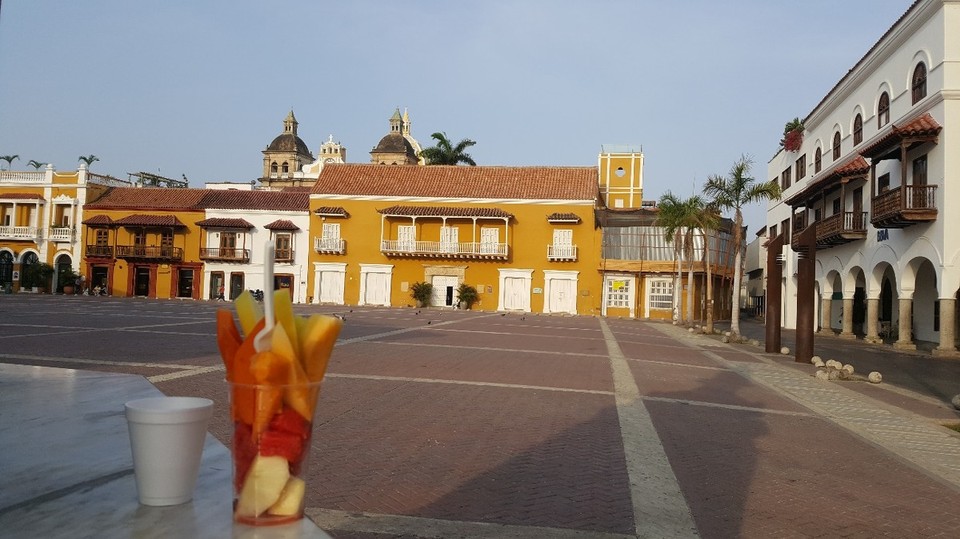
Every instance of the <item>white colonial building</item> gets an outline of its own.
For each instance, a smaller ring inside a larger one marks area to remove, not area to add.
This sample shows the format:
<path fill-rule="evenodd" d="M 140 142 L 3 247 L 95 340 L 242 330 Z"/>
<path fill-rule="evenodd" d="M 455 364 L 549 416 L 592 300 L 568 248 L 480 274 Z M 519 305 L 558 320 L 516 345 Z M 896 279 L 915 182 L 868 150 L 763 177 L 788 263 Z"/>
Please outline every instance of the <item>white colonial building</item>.
<path fill-rule="evenodd" d="M 917 341 L 936 342 L 938 354 L 956 354 L 957 292 L 960 287 L 960 31 L 960 0 L 917 0 L 803 120 L 803 138 L 798 151 L 781 150 L 769 163 L 767 178 L 777 180 L 785 190 L 782 200 L 769 204 L 766 223 L 770 239 L 786 232 L 783 256 L 782 326 L 793 329 L 797 322 L 797 253 L 790 245 L 806 227 L 816 227 L 816 284 L 815 289 L 816 327 L 852 338 L 860 336 L 871 342 L 893 341 L 896 347 L 913 348 Z"/>

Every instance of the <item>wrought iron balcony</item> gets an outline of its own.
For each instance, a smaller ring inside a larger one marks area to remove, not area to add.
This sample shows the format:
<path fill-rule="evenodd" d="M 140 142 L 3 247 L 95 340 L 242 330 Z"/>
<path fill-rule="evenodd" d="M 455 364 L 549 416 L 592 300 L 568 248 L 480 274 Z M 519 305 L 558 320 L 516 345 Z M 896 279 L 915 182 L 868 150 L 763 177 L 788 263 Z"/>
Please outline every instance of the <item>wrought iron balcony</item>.
<path fill-rule="evenodd" d="M 907 185 L 898 187 L 874 197 L 872 201 L 871 224 L 877 228 L 903 228 L 922 222 L 936 221 L 938 211 L 936 207 L 936 191 L 937 185 Z"/>
<path fill-rule="evenodd" d="M 547 246 L 547 258 L 551 261 L 577 261 L 577 245 L 552 244 Z"/>
<path fill-rule="evenodd" d="M 317 253 L 324 254 L 345 254 L 345 240 L 338 238 L 325 238 L 317 237 L 315 240 L 315 249 Z"/>
<path fill-rule="evenodd" d="M 125 245 L 124 245 L 118 245 L 116 248 L 116 258 L 135 259 L 177 260 L 178 261 L 183 259 L 183 249 L 178 247 L 166 246 Z"/>
<path fill-rule="evenodd" d="M 229 262 L 248 263 L 250 259 L 250 250 L 239 248 L 201 248 L 200 253 L 201 260 Z"/>
<path fill-rule="evenodd" d="M 42 229 L 37 227 L 27 226 L 0 226 L 0 239 L 13 240 L 23 240 L 34 241 L 38 240 L 42 237 L 41 233 Z"/>
<path fill-rule="evenodd" d="M 441 258 L 507 259 L 509 252 L 508 244 L 502 243 L 464 242 L 466 243 L 449 242 L 402 240 L 381 240 L 381 252 L 388 256 L 399 256 Z"/>
<path fill-rule="evenodd" d="M 113 258 L 114 251 L 112 246 L 106 245 L 85 245 L 85 256 L 90 257 L 96 257 Z"/>

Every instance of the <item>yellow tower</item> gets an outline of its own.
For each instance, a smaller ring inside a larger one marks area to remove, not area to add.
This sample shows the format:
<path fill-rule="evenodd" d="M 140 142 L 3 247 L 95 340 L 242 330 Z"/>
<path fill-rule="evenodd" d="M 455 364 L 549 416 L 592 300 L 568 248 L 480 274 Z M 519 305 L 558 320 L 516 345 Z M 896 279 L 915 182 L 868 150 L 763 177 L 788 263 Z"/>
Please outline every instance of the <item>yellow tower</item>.
<path fill-rule="evenodd" d="M 599 183 L 600 196 L 604 206 L 613 209 L 637 209 L 642 207 L 643 163 L 643 157 L 642 148 L 633 146 L 603 145 L 598 159 Z"/>

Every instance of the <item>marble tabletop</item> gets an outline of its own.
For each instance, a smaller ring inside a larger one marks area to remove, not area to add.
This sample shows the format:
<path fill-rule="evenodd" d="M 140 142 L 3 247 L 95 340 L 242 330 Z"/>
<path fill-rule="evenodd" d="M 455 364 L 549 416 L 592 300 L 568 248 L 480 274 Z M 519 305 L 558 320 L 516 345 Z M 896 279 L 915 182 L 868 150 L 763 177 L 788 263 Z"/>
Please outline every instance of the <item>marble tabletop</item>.
<path fill-rule="evenodd" d="M 0 364 L 0 528 L 4 537 L 191 538 L 330 538 L 308 518 L 292 525 L 256 528 L 232 523 L 231 457 L 227 448 L 208 433 L 197 487 L 192 502 L 172 507 L 149 507 L 138 504 L 128 432 L 123 404 L 130 400 L 162 394 L 141 376 L 54 368 Z"/>

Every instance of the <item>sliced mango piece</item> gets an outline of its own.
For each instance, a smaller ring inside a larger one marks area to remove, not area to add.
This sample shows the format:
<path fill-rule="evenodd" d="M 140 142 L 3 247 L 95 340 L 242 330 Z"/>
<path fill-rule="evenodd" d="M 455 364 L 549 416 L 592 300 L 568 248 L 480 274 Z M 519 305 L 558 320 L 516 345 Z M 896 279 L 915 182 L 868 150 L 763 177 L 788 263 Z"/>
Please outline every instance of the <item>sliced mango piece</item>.
<path fill-rule="evenodd" d="M 233 380 L 234 376 L 234 363 L 236 355 L 242 343 L 242 339 L 238 331 L 231 312 L 226 309 L 219 309 L 217 312 L 216 324 L 218 348 L 225 367 L 227 380 Z"/>
<path fill-rule="evenodd" d="M 333 316 L 321 315 L 312 315 L 308 321 L 306 334 L 301 338 L 301 358 L 308 378 L 312 381 L 321 381 L 324 376 L 330 356 L 342 326 L 342 320 Z"/>
<path fill-rule="evenodd" d="M 299 357 L 300 348 L 297 336 L 297 330 L 291 297 L 288 291 L 284 289 L 274 290 L 274 304 L 275 319 L 278 326 L 282 326 L 289 338 L 295 352 L 294 358 Z"/>
<path fill-rule="evenodd" d="M 290 362 L 283 357 L 270 351 L 264 351 L 256 354 L 253 358 L 250 369 L 254 379 L 258 385 L 265 386 L 256 388 L 255 395 L 254 415 L 252 424 L 254 439 L 259 439 L 259 435 L 266 429 L 273 416 L 280 411 L 284 392 L 282 385 L 286 383 L 290 375 Z"/>
<path fill-rule="evenodd" d="M 276 325 L 273 331 L 271 342 L 271 352 L 281 357 L 289 363 L 287 368 L 289 376 L 285 384 L 296 385 L 300 387 L 286 387 L 284 393 L 284 402 L 296 411 L 308 421 L 312 419 L 317 392 L 305 386 L 309 381 L 292 346 L 292 342 L 286 333 L 282 325 Z"/>
<path fill-rule="evenodd" d="M 262 318 L 254 327 L 251 332 L 243 342 L 233 357 L 233 376 L 232 381 L 240 385 L 234 386 L 231 403 L 232 415 L 233 419 L 238 420 L 252 427 L 254 422 L 257 396 L 254 386 L 257 382 L 251 370 L 253 357 L 255 356 L 254 340 L 256 336 L 264 327 L 264 322 Z"/>
<path fill-rule="evenodd" d="M 254 327 L 263 317 L 263 311 L 262 306 L 258 303 L 249 290 L 244 290 L 235 300 L 235 306 L 242 330 L 245 336 L 249 336 Z"/>

